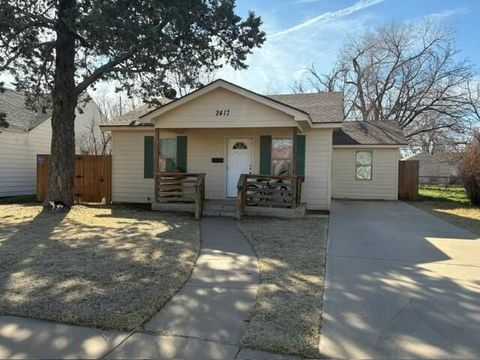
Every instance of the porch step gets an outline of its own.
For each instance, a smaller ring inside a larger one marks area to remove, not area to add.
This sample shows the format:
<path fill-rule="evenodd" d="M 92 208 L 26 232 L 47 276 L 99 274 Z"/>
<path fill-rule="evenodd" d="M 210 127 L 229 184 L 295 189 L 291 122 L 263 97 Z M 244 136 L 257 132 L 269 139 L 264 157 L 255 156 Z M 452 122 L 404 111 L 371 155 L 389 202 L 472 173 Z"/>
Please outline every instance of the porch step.
<path fill-rule="evenodd" d="M 203 216 L 210 216 L 227 217 L 236 218 L 237 214 L 236 211 L 230 211 L 214 210 L 210 210 L 204 209 L 203 214 Z"/>
<path fill-rule="evenodd" d="M 234 200 L 206 200 L 203 215 L 206 216 L 211 216 L 232 217 L 236 217 L 237 211 L 237 202 Z"/>

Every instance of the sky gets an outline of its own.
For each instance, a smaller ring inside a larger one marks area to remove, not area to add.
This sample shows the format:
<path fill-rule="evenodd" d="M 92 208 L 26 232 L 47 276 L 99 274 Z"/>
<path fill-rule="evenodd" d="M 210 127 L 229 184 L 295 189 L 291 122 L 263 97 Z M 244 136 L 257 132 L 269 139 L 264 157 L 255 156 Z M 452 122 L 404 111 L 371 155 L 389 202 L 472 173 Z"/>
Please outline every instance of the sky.
<path fill-rule="evenodd" d="M 452 26 L 455 32 L 457 46 L 460 51 L 458 57 L 468 58 L 471 62 L 480 66 L 480 0 L 263 0 L 237 0 L 237 12 L 244 17 L 250 9 L 263 18 L 263 29 L 267 34 L 267 40 L 261 48 L 254 51 L 247 61 L 249 66 L 247 70 L 237 71 L 227 68 L 221 70 L 217 76 L 262 93 L 275 93 L 290 92 L 290 88 L 296 80 L 301 80 L 306 68 L 313 64 L 320 73 L 327 73 L 332 68 L 340 47 L 348 37 L 392 21 L 402 21 L 417 22 L 430 19 Z"/>
<path fill-rule="evenodd" d="M 288 93 L 296 80 L 301 80 L 307 67 L 314 65 L 319 72 L 327 74 L 333 65 L 340 46 L 346 41 L 347 37 L 392 21 L 422 21 L 429 18 L 452 26 L 456 32 L 457 47 L 461 51 L 458 57 L 470 59 L 473 64 L 480 65 L 480 0 L 237 0 L 237 13 L 242 16 L 246 16 L 250 10 L 263 18 L 263 29 L 267 34 L 267 39 L 263 46 L 248 57 L 247 62 L 249 66 L 248 70 L 236 71 L 230 68 L 224 68 L 218 72 L 217 77 L 222 78 L 261 93 Z"/>

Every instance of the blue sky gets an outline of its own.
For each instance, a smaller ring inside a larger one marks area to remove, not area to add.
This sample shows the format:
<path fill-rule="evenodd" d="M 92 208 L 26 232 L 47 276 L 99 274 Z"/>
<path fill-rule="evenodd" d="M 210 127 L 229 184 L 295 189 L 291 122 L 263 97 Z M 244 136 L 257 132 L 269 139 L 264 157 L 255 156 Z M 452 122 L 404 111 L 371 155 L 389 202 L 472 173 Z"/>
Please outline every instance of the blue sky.
<path fill-rule="evenodd" d="M 289 92 L 289 86 L 302 76 L 305 68 L 314 64 L 319 71 L 328 72 L 334 62 L 339 48 L 345 41 L 347 36 L 372 28 L 391 21 L 421 21 L 428 17 L 452 26 L 456 32 L 457 47 L 461 50 L 459 56 L 468 58 L 475 64 L 480 65 L 480 0 L 280 0 L 237 0 L 237 10 L 243 17 L 250 10 L 261 16 L 264 23 L 263 29 L 268 35 L 267 40 L 261 49 L 257 49 L 248 59 L 249 69 L 235 72 L 231 69 L 224 69 L 219 72 L 218 76 L 259 92 L 268 93 Z"/>
<path fill-rule="evenodd" d="M 421 21 L 428 18 L 448 24 L 456 30 L 457 48 L 461 50 L 460 57 L 467 58 L 480 67 L 480 0 L 237 0 L 237 12 L 244 17 L 251 9 L 263 18 L 263 29 L 268 35 L 267 40 L 261 49 L 256 49 L 248 59 L 249 69 L 241 71 L 234 71 L 228 68 L 221 69 L 217 76 L 262 93 L 273 93 L 290 92 L 290 87 L 296 80 L 301 79 L 306 68 L 314 64 L 319 72 L 328 72 L 334 63 L 339 48 L 345 41 L 348 35 L 355 34 L 391 21 Z M 11 78 L 0 75 L 0 80 L 11 80 Z"/>

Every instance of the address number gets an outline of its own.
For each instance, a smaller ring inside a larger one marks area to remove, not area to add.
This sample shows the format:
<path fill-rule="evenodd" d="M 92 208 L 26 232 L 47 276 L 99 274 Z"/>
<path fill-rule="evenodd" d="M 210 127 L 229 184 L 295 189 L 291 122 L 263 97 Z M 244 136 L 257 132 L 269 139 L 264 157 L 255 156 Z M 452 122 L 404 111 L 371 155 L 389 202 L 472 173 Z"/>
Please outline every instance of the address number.
<path fill-rule="evenodd" d="M 224 109 L 220 110 L 216 110 L 216 116 L 229 116 L 230 110 L 231 109 Z"/>

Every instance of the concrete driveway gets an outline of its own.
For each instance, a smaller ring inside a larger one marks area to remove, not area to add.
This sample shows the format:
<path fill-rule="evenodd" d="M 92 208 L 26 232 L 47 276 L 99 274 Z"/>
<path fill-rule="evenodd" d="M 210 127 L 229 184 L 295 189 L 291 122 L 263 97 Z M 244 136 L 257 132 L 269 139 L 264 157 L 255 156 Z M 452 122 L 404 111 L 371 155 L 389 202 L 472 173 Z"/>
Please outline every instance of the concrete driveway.
<path fill-rule="evenodd" d="M 462 358 L 480 358 L 480 240 L 477 236 L 402 202 L 334 201 L 330 220 L 326 284 L 324 304 L 324 318 L 320 348 L 323 355 L 336 358 Z"/>

